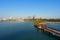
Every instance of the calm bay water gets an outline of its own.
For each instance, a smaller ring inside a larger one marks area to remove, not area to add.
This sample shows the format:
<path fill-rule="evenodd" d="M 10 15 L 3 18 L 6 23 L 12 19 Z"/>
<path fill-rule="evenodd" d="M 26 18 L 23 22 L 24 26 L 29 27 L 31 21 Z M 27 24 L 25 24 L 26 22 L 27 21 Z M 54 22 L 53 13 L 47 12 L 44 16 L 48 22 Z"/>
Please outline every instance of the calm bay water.
<path fill-rule="evenodd" d="M 48 26 L 55 29 L 60 30 L 60 24 L 48 24 Z"/>
<path fill-rule="evenodd" d="M 31 22 L 21 22 L 17 21 L 19 22 L 0 22 L 0 40 L 57 40 L 57 39 L 44 33 L 45 32 L 37 31 L 37 30 L 33 25 L 33 23 Z M 57 25 L 58 27 L 59 27 L 59 25 Z M 49 24 L 49 26 L 50 26 L 50 25 Z M 59 28 L 58 28 L 58 29 L 59 29 Z"/>

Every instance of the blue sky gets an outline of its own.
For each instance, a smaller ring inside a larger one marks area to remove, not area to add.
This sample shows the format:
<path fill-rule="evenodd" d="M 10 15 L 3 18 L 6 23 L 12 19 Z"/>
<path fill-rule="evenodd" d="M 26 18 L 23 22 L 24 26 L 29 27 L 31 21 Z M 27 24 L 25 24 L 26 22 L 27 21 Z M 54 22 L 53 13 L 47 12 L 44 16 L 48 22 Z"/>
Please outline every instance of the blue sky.
<path fill-rule="evenodd" d="M 21 17 L 32 16 L 36 15 L 34 16 L 41 17 L 39 16 L 43 17 L 50 18 L 48 17 L 60 18 L 60 0 L 0 0 L 0 18 L 9 17 L 10 16 L 17 17 Z"/>

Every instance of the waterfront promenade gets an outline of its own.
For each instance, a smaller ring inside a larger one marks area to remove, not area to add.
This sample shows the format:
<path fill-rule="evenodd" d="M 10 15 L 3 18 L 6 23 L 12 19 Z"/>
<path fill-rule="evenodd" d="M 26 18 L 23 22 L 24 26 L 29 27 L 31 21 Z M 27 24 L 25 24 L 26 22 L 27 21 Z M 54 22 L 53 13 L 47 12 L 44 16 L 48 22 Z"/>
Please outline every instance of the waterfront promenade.
<path fill-rule="evenodd" d="M 48 32 L 49 33 L 50 33 L 55 36 L 60 37 L 60 30 L 55 29 L 47 26 L 46 23 L 37 23 L 33 25 L 36 26 L 38 28 Z M 52 22 L 51 21 L 51 23 L 52 23 Z M 54 23 L 55 23 L 55 22 L 54 21 Z"/>
<path fill-rule="evenodd" d="M 53 28 L 49 27 L 46 25 L 41 25 L 42 29 L 44 29 L 44 30 L 49 32 L 52 33 L 52 34 L 57 36 L 60 37 L 60 30 L 57 30 Z"/>

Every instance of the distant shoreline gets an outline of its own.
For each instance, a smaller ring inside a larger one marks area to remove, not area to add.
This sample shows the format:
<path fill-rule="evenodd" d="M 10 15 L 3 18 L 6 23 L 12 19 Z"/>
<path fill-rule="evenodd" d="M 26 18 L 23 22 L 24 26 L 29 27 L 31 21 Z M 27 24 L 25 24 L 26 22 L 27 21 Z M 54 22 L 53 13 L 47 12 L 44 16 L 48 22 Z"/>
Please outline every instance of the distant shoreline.
<path fill-rule="evenodd" d="M 46 22 L 46 24 L 60 24 L 60 22 Z"/>

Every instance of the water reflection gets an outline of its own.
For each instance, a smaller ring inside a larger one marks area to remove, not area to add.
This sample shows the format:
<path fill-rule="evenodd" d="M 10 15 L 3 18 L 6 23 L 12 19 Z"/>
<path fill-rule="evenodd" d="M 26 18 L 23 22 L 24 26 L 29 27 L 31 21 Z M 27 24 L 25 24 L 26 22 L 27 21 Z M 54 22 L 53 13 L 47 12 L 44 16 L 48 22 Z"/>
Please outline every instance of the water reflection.
<path fill-rule="evenodd" d="M 33 26 L 36 28 L 37 32 L 42 32 L 44 31 L 36 26 Z"/>
<path fill-rule="evenodd" d="M 42 32 L 42 30 L 38 28 L 37 27 L 37 32 Z"/>

